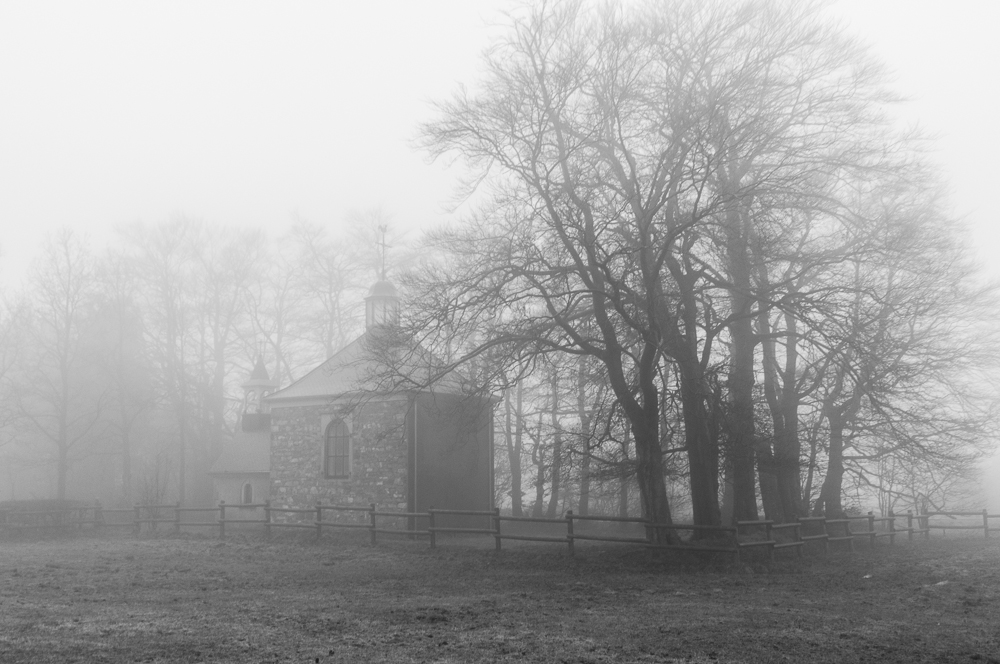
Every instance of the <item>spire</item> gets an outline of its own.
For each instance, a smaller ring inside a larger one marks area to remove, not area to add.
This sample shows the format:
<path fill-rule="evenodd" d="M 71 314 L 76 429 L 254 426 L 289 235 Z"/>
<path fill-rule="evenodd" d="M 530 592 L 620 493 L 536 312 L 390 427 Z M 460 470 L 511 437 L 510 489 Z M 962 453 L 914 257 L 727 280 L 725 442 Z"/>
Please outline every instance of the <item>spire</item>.
<path fill-rule="evenodd" d="M 254 368 L 249 378 L 243 385 L 245 391 L 244 408 L 244 413 L 261 413 L 264 409 L 263 398 L 268 394 L 276 389 L 277 385 L 269 377 L 262 355 L 258 355 Z"/>
<path fill-rule="evenodd" d="M 269 384 L 271 383 L 269 376 L 266 369 L 262 355 L 258 355 L 256 363 L 250 377 L 250 381 L 262 381 Z"/>

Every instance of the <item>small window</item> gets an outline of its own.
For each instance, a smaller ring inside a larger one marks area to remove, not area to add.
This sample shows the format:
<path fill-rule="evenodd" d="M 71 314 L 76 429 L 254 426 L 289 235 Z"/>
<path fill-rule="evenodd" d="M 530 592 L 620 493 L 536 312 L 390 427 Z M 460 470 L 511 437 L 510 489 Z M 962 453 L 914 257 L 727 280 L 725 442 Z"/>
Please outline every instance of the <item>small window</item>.
<path fill-rule="evenodd" d="M 328 426 L 325 433 L 325 478 L 347 478 L 350 474 L 350 433 L 346 424 L 341 420 L 334 420 Z"/>
<path fill-rule="evenodd" d="M 242 504 L 253 504 L 253 488 L 252 484 L 248 482 L 244 484 L 242 491 Z"/>

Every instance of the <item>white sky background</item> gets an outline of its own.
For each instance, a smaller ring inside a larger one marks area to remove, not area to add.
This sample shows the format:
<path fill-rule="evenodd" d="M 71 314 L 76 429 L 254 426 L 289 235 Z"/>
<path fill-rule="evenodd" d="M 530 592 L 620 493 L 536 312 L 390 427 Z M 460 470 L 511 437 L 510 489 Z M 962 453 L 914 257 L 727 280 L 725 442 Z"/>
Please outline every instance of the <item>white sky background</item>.
<path fill-rule="evenodd" d="M 398 227 L 425 227 L 445 219 L 457 173 L 429 163 L 411 144 L 417 122 L 431 116 L 430 101 L 448 96 L 461 81 L 475 80 L 479 58 L 505 0 L 452 0 L 264 3 L 242 2 L 48 2 L 4 0 L 0 12 L 0 282 L 16 283 L 43 233 L 64 225 L 88 231 L 98 245 L 115 224 L 139 220 L 156 223 L 178 213 L 210 222 L 283 227 L 295 213 L 316 223 L 341 223 L 350 210 L 383 209 Z M 1000 3 L 990 0 L 840 0 L 826 11 L 845 20 L 898 75 L 898 90 L 912 99 L 902 115 L 937 137 L 935 156 L 952 188 L 955 211 L 969 220 L 980 257 L 1000 277 L 1000 224 L 996 223 L 995 189 L 1000 179 L 1000 122 L 996 116 L 1000 65 Z"/>
<path fill-rule="evenodd" d="M 457 173 L 431 164 L 411 146 L 417 121 L 431 117 L 430 101 L 448 96 L 461 81 L 472 81 L 503 0 L 385 0 L 321 2 L 51 2 L 3 0 L 0 13 L 0 284 L 15 285 L 44 233 L 64 225 L 85 231 L 101 246 L 115 224 L 140 220 L 153 223 L 181 214 L 217 223 L 283 228 L 295 213 L 318 224 L 341 223 L 351 210 L 383 209 L 398 227 L 426 227 L 445 220 Z M 993 0 L 840 0 L 825 11 L 844 20 L 897 74 L 897 90 L 911 99 L 902 116 L 937 137 L 935 157 L 951 185 L 955 212 L 969 220 L 978 257 L 991 274 L 1000 278 L 1000 227 L 996 192 L 1000 181 L 1000 38 L 1000 3 Z"/>
<path fill-rule="evenodd" d="M 400 227 L 441 220 L 453 193 L 450 177 L 411 147 L 417 121 L 430 117 L 430 100 L 448 96 L 459 81 L 473 79 L 495 2 L 436 0 L 432 2 L 312 2 L 290 3 L 203 2 L 3 2 L 0 12 L 0 274 L 9 283 L 21 274 L 42 233 L 63 225 L 89 231 L 95 241 L 103 239 L 114 224 L 139 220 L 156 223 L 178 213 L 210 222 L 274 227 L 287 224 L 294 212 L 317 223 L 341 222 L 350 210 L 384 209 Z"/>

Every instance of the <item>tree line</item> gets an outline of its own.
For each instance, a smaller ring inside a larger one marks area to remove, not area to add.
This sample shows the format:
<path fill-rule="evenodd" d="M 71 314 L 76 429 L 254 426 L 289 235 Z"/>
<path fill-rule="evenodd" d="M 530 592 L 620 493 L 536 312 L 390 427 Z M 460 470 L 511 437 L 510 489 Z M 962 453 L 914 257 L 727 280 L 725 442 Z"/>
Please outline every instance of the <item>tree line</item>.
<path fill-rule="evenodd" d="M 206 474 L 232 430 L 242 403 L 242 387 L 257 356 L 264 356 L 273 379 L 285 386 L 358 335 L 363 324 L 363 297 L 378 271 L 375 237 L 386 223 L 381 212 L 373 211 L 353 215 L 343 233 L 298 219 L 279 237 L 260 229 L 230 228 L 179 218 L 156 224 L 121 226 L 105 248 L 93 248 L 82 234 L 65 229 L 48 236 L 20 291 L 8 293 L 0 313 L 0 388 L 3 392 L 0 448 L 11 498 L 100 498 L 110 504 L 178 499 L 185 503 L 212 501 L 212 486 Z"/>

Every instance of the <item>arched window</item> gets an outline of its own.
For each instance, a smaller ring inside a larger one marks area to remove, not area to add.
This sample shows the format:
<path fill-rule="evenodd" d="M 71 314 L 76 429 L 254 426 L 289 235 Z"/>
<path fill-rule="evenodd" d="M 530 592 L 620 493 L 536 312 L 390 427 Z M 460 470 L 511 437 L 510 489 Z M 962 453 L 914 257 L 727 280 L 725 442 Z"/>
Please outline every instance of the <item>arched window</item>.
<path fill-rule="evenodd" d="M 243 485 L 242 492 L 242 504 L 253 504 L 253 487 L 251 483 L 248 482 Z"/>
<path fill-rule="evenodd" d="M 346 424 L 341 420 L 333 420 L 327 427 L 325 434 L 325 478 L 347 478 L 350 474 L 350 433 Z"/>

